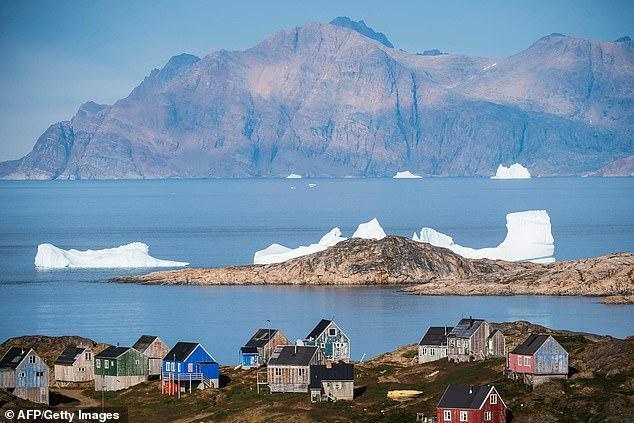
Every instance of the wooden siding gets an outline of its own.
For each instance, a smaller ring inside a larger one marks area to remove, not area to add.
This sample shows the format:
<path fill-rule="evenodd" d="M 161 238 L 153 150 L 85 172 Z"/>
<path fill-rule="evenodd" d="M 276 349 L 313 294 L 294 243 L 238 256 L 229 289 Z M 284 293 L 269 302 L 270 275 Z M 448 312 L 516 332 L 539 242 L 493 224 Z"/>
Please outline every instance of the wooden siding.
<path fill-rule="evenodd" d="M 418 363 L 421 364 L 438 360 L 447 357 L 447 346 L 425 346 L 419 345 L 418 350 Z"/>
<path fill-rule="evenodd" d="M 143 354 L 136 350 L 131 348 L 117 358 L 95 358 L 94 372 L 95 376 L 138 376 L 147 378 L 148 372 L 148 360 Z M 105 362 L 108 361 L 108 368 L 105 367 Z"/>
<path fill-rule="evenodd" d="M 448 351 L 447 355 L 449 360 L 452 361 L 461 362 L 475 360 L 483 360 L 487 358 L 488 354 L 488 338 L 490 334 L 490 324 L 484 320 L 469 338 L 461 338 L 453 336 L 448 336 Z"/>
<path fill-rule="evenodd" d="M 310 346 L 315 346 L 319 347 L 323 350 L 325 359 L 327 360 L 348 362 L 350 358 L 350 341 L 346 334 L 337 325 L 333 320 L 326 328 L 315 340 L 305 340 L 303 345 Z M 337 330 L 333 336 L 329 334 L 331 328 Z"/>
<path fill-rule="evenodd" d="M 95 375 L 95 391 L 115 391 L 122 390 L 146 381 L 148 376 L 134 376 L 100 375 Z"/>
<path fill-rule="evenodd" d="M 506 347 L 505 338 L 503 334 L 499 331 L 495 331 L 492 336 L 488 340 L 488 357 L 506 357 Z"/>
<path fill-rule="evenodd" d="M 486 398 L 482 406 L 478 409 L 468 409 L 446 408 L 437 407 L 436 416 L 438 423 L 464 423 L 460 419 L 460 412 L 466 412 L 468 417 L 466 421 L 469 423 L 507 423 L 507 409 L 494 387 L 493 390 Z M 444 417 L 445 410 L 450 411 L 451 413 L 451 419 L 447 421 Z M 491 395 L 497 395 L 497 404 L 491 404 Z M 485 420 L 485 413 L 491 412 L 491 419 Z"/>
<path fill-rule="evenodd" d="M 163 342 L 161 338 L 157 337 L 148 347 L 143 353 L 148 359 L 148 375 L 157 375 L 161 374 L 162 365 L 162 361 L 165 357 L 169 351 L 168 346 Z"/>
<path fill-rule="evenodd" d="M 75 361 L 72 365 L 66 365 L 54 364 L 54 376 L 55 380 L 63 382 L 85 382 L 94 380 L 94 360 L 92 351 L 87 348 Z"/>
<path fill-rule="evenodd" d="M 310 365 L 317 364 L 324 364 L 325 360 L 324 355 L 322 350 L 318 348 L 315 354 L 307 365 L 303 366 L 271 365 L 267 366 L 267 377 L 269 388 L 271 392 L 308 392 L 308 388 L 310 381 Z"/>
<path fill-rule="evenodd" d="M 278 330 L 271 338 L 271 340 L 264 346 L 258 348 L 258 364 L 263 365 L 267 363 L 272 353 L 278 345 L 290 345 L 291 343 L 282 332 Z"/>
<path fill-rule="evenodd" d="M 322 384 L 324 394 L 323 394 L 325 398 L 329 399 L 338 400 L 353 400 L 354 396 L 354 381 L 323 381 Z"/>
<path fill-rule="evenodd" d="M 14 388 L 13 394 L 24 399 L 39 403 L 48 404 L 49 398 L 49 368 L 37 354 L 34 350 L 30 350 L 18 365 L 15 370 L 11 369 L 7 369 L 2 372 L 2 383 L 8 383 L 13 386 L 2 386 L 8 388 Z"/>
<path fill-rule="evenodd" d="M 534 354 L 534 374 L 539 375 L 568 375 L 568 353 L 551 335 Z"/>

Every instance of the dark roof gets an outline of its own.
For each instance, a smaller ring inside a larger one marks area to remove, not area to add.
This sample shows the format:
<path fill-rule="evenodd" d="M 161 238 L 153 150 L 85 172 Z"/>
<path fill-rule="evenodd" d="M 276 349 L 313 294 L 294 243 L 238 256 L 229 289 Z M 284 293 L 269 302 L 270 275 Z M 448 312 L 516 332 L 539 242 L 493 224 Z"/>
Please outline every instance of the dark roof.
<path fill-rule="evenodd" d="M 466 319 L 461 319 L 459 323 L 454 327 L 450 334 L 452 336 L 463 338 L 470 338 L 473 334 L 480 326 L 484 321 L 483 319 L 464 318 Z"/>
<path fill-rule="evenodd" d="M 199 343 L 185 342 L 178 342 L 168 353 L 165 358 L 166 360 L 185 361 L 190 354 L 195 350 Z"/>
<path fill-rule="evenodd" d="M 53 364 L 66 365 L 72 365 L 77 359 L 87 348 L 81 347 L 67 347 L 58 357 Z"/>
<path fill-rule="evenodd" d="M 470 386 L 468 385 L 449 385 L 446 389 L 437 407 L 442 408 L 479 409 L 485 400 L 493 385 Z"/>
<path fill-rule="evenodd" d="M 322 319 L 308 335 L 305 339 L 315 339 L 321 335 L 329 324 L 333 321 L 331 320 Z"/>
<path fill-rule="evenodd" d="M 271 329 L 259 328 L 255 333 L 244 346 L 249 347 L 264 347 L 273 336 L 277 333 L 278 329 Z"/>
<path fill-rule="evenodd" d="M 31 349 L 16 347 L 11 347 L 0 360 L 0 368 L 11 368 L 15 369 L 20 363 L 28 353 Z"/>
<path fill-rule="evenodd" d="M 95 358 L 116 358 L 120 356 L 132 348 L 129 347 L 110 346 L 96 355 Z"/>
<path fill-rule="evenodd" d="M 512 353 L 515 354 L 531 355 L 535 353 L 541 346 L 551 335 L 535 334 L 531 334 L 524 342 L 513 349 Z"/>
<path fill-rule="evenodd" d="M 258 352 L 258 351 L 257 347 L 250 347 L 244 346 L 246 347 L 241 347 L 241 353 L 246 354 L 257 354 Z"/>
<path fill-rule="evenodd" d="M 503 334 L 500 330 L 496 329 L 497 330 L 492 331 L 489 336 L 489 339 L 493 338 L 497 333 L 499 333 L 503 335 Z"/>
<path fill-rule="evenodd" d="M 143 335 L 142 335 L 133 346 L 135 349 L 143 353 L 158 337 L 159 336 Z"/>
<path fill-rule="evenodd" d="M 419 343 L 419 345 L 447 346 L 447 335 L 452 331 L 453 327 L 429 327 L 429 328 Z"/>
<path fill-rule="evenodd" d="M 310 388 L 322 388 L 322 381 L 354 381 L 354 365 L 351 363 L 345 363 L 341 362 L 339 363 L 335 363 L 329 368 L 325 365 L 310 365 Z"/>
<path fill-rule="evenodd" d="M 274 351 L 267 365 L 279 365 L 302 366 L 308 366 L 313 357 L 317 351 L 318 347 L 310 346 L 302 346 L 289 345 L 285 346 L 278 346 Z"/>

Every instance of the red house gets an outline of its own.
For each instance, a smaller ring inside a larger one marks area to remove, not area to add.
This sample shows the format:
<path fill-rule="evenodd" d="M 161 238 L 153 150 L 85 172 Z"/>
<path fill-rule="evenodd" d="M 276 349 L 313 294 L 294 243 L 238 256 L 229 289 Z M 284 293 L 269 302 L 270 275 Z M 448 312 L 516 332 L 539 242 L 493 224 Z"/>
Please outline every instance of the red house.
<path fill-rule="evenodd" d="M 436 413 L 437 423 L 506 423 L 508 410 L 506 405 L 493 385 L 474 386 L 460 385 L 449 385 L 446 389 L 436 409 Z"/>
<path fill-rule="evenodd" d="M 531 334 L 525 341 L 509 353 L 508 358 L 508 373 L 510 378 L 517 379 L 523 379 L 525 383 L 535 386 L 553 379 L 563 379 L 567 378 L 569 369 L 568 362 L 569 357 L 568 353 L 551 335 L 543 334 Z"/>

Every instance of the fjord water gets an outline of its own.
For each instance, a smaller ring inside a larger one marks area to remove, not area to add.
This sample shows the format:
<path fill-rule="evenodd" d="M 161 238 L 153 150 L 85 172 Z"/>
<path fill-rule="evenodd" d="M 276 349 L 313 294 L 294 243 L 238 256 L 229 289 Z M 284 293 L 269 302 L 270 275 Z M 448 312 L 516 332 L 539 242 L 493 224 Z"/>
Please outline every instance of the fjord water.
<path fill-rule="evenodd" d="M 432 178 L 416 180 L 368 179 L 313 179 L 291 180 L 269 179 L 220 180 L 0 182 L 0 338 L 31 334 L 56 335 L 79 335 L 110 343 L 130 344 L 142 333 L 162 335 L 170 344 L 180 340 L 201 340 L 221 363 L 237 363 L 237 351 L 255 329 L 270 320 L 292 339 L 304 337 L 319 318 L 335 318 L 352 338 L 353 357 L 370 356 L 419 339 L 427 325 L 451 325 L 459 317 L 472 315 L 498 321 L 523 319 L 557 328 L 592 332 L 622 337 L 634 334 L 634 308 L 630 306 L 604 306 L 595 298 L 525 297 L 426 297 L 406 295 L 393 288 L 139 286 L 106 283 L 113 276 L 146 271 L 124 269 L 36 271 L 33 262 L 38 243 L 51 243 L 62 248 L 97 249 L 138 241 L 149 244 L 152 257 L 190 262 L 193 267 L 251 263 L 254 252 L 276 242 L 292 247 L 318 241 L 322 235 L 336 225 L 349 237 L 359 223 L 377 217 L 387 233 L 408 236 L 426 225 L 448 234 L 462 245 L 474 247 L 495 246 L 505 238 L 505 214 L 516 211 L 545 208 L 550 215 L 558 260 L 588 257 L 619 251 L 634 251 L 634 178 L 539 178 L 528 180 L 492 180 L 476 178 Z"/>

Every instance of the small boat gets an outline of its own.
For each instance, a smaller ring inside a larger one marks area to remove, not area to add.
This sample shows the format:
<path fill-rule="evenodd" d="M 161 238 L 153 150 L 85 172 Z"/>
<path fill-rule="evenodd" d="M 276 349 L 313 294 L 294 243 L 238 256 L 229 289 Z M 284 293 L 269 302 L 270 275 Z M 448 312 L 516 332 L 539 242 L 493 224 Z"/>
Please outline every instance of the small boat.
<path fill-rule="evenodd" d="M 423 391 L 413 390 L 391 390 L 393 391 L 388 391 L 387 396 L 389 399 L 396 400 L 406 400 L 415 398 L 423 394 Z"/>

